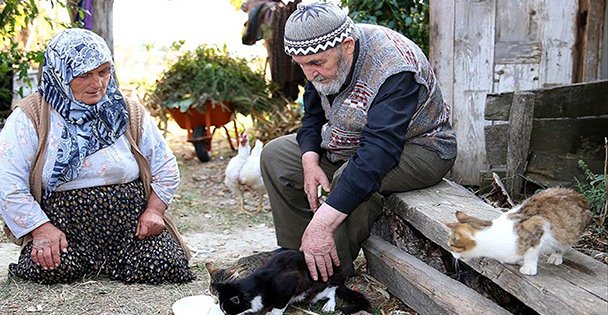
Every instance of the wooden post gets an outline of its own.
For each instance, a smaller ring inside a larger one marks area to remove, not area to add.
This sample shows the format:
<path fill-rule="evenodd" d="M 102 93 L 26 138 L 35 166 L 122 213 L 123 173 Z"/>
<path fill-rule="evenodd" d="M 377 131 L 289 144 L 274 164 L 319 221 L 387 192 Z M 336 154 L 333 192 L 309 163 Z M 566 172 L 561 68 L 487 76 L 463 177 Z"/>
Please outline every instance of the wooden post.
<path fill-rule="evenodd" d="M 94 1 L 93 18 L 93 28 L 92 30 L 106 40 L 108 46 L 112 54 L 114 54 L 113 39 L 113 6 L 114 0 L 106 0 L 102 1 Z"/>
<path fill-rule="evenodd" d="M 507 153 L 507 177 L 511 196 L 516 197 L 521 195 L 521 191 L 523 184 L 523 175 L 525 171 L 528 158 L 529 147 L 533 124 L 534 106 L 534 94 L 530 92 L 520 92 L 514 94 L 509 117 L 509 134 Z"/>

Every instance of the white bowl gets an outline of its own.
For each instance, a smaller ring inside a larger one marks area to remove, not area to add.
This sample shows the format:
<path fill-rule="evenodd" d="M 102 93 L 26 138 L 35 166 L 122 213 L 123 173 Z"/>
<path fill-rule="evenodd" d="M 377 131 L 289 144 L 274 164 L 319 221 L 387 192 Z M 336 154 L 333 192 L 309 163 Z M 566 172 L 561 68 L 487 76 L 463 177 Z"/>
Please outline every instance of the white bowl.
<path fill-rule="evenodd" d="M 175 302 L 172 306 L 173 315 L 224 315 L 220 308 L 219 305 L 214 303 L 214 299 L 212 296 L 204 295 L 199 295 L 195 296 L 189 296 L 181 299 Z"/>

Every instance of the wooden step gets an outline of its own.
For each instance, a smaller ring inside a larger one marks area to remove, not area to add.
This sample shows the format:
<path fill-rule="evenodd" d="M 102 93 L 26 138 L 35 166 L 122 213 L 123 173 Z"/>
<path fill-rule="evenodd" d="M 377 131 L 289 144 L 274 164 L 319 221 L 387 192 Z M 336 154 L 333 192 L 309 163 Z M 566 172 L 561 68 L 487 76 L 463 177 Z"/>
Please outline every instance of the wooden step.
<path fill-rule="evenodd" d="M 530 276 L 521 274 L 517 265 L 502 264 L 492 259 L 475 259 L 464 262 L 479 273 L 492 281 L 540 314 L 608 314 L 608 266 L 588 256 L 573 250 L 564 255 L 564 263 L 558 266 L 547 264 L 545 260 L 539 263 L 538 275 Z M 436 185 L 425 189 L 390 195 L 387 199 L 386 206 L 408 222 L 432 241 L 446 249 L 449 230 L 443 223 L 455 221 L 455 211 L 460 210 L 468 214 L 487 219 L 496 218 L 501 212 L 487 204 L 465 188 L 451 181 L 445 180 Z"/>
<path fill-rule="evenodd" d="M 424 263 L 415 257 L 408 254 L 391 244 L 376 236 L 371 236 L 365 243 L 363 247 L 369 272 L 378 280 L 387 286 L 388 290 L 400 299 L 419 314 L 427 314 L 431 315 L 444 314 L 474 315 L 481 314 L 511 314 L 482 295 Z"/>

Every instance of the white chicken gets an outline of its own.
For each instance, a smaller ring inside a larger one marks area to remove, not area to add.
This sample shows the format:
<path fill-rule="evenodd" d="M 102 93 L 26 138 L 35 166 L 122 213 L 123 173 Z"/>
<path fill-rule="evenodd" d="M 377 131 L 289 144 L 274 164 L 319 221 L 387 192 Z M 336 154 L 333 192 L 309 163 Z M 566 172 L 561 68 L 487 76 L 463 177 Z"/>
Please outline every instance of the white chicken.
<path fill-rule="evenodd" d="M 263 206 L 263 199 L 266 192 L 261 173 L 260 164 L 260 157 L 264 143 L 257 138 L 255 144 L 246 162 L 241 169 L 239 176 L 239 181 L 240 185 L 256 194 L 258 198 L 258 205 L 255 212 L 259 212 Z"/>
<path fill-rule="evenodd" d="M 240 174 L 241 170 L 247 161 L 250 154 L 250 148 L 248 139 L 247 134 L 243 132 L 239 140 L 239 144 L 238 151 L 237 155 L 230 160 L 225 170 L 225 176 L 224 183 L 234 195 L 236 195 L 237 199 L 239 202 L 241 210 L 244 210 L 244 205 L 243 192 L 240 186 L 239 181 Z"/>

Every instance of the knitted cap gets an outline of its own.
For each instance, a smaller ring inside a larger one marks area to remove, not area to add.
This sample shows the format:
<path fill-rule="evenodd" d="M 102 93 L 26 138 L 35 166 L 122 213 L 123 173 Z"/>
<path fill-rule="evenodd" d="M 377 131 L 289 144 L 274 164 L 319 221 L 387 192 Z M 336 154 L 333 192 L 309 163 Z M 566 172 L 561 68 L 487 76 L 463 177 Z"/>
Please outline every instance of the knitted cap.
<path fill-rule="evenodd" d="M 306 4 L 300 3 L 297 8 L 289 17 L 285 25 L 284 40 L 284 44 L 285 52 L 289 55 L 306 55 L 315 54 L 337 46 L 347 37 L 351 34 L 354 26 L 353 22 L 342 9 L 330 3 L 321 3 L 316 3 Z"/>

